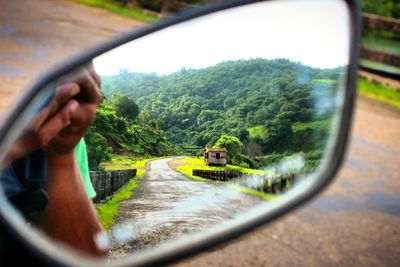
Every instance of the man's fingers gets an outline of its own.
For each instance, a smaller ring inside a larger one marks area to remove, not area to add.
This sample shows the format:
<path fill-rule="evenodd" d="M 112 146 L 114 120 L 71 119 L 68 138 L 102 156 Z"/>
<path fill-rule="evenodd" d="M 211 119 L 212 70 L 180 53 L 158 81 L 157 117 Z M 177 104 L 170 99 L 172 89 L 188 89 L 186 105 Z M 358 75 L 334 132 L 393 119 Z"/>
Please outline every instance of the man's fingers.
<path fill-rule="evenodd" d="M 57 92 L 54 98 L 54 102 L 57 102 L 59 105 L 60 106 L 64 104 L 78 94 L 80 91 L 79 85 L 75 83 L 69 83 L 61 85 L 60 85 L 57 90 Z"/>
<path fill-rule="evenodd" d="M 46 149 L 46 148 L 54 137 L 55 137 L 71 123 L 72 114 L 75 113 L 79 106 L 78 102 L 75 100 L 71 100 L 60 110 L 49 119 L 39 130 L 35 132 L 31 132 L 17 141 L 12 147 L 6 154 L 6 159 L 11 162 L 11 161 L 19 158 L 30 153 L 35 150 L 40 149 Z"/>
<path fill-rule="evenodd" d="M 84 66 L 78 69 L 72 73 L 64 77 L 63 80 L 65 82 L 70 82 L 72 81 L 80 86 L 80 92 L 76 99 L 80 102 L 92 103 L 96 105 L 100 103 L 102 98 L 99 89 L 100 79 L 95 72 L 93 67 L 88 68 L 88 67 Z"/>
<path fill-rule="evenodd" d="M 70 128 L 71 128 L 72 132 L 85 132 L 93 122 L 95 119 L 97 106 L 95 105 L 90 104 L 86 104 L 84 105 L 80 105 L 79 109 L 73 112 L 72 112 L 71 116 L 72 124 Z"/>
<path fill-rule="evenodd" d="M 94 67 L 93 63 L 88 64 L 87 66 L 89 73 L 93 79 L 96 83 L 99 89 L 101 86 L 101 79 L 100 77 L 95 70 Z"/>
<path fill-rule="evenodd" d="M 81 87 L 81 94 L 80 94 L 85 102 L 89 103 L 98 104 L 101 102 L 101 96 L 99 90 L 98 82 L 96 82 L 94 78 L 86 68 L 82 73 L 82 74 L 81 78 L 77 81 L 78 83 Z"/>
<path fill-rule="evenodd" d="M 79 86 L 75 83 L 69 83 L 63 85 L 58 88 L 56 92 L 48 106 L 46 107 L 32 118 L 32 122 L 30 127 L 29 132 L 34 132 L 38 130 L 42 125 L 44 123 L 55 113 L 68 101 L 78 94 L 80 90 Z"/>
<path fill-rule="evenodd" d="M 80 89 L 78 84 L 74 83 L 68 83 L 62 85 L 58 87 L 53 99 L 50 104 L 49 111 L 49 116 L 53 115 L 56 111 L 80 92 Z"/>
<path fill-rule="evenodd" d="M 47 121 L 36 135 L 37 141 L 40 147 L 46 148 L 50 141 L 56 136 L 65 128 L 71 124 L 72 115 L 79 107 L 79 103 L 75 100 L 70 100 L 64 107 L 55 114 Z"/>

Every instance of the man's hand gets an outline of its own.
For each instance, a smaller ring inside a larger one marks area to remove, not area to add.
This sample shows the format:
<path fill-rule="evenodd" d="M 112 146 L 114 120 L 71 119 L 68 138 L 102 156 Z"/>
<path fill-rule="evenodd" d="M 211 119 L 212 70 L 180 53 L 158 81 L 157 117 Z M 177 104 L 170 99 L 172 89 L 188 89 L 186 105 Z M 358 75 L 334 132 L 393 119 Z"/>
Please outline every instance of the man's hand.
<path fill-rule="evenodd" d="M 59 87 L 50 103 L 41 112 L 34 116 L 28 131 L 12 146 L 6 156 L 5 165 L 34 151 L 40 149 L 44 150 L 50 153 L 64 153 L 71 152 L 77 143 L 84 134 L 95 118 L 95 113 L 98 105 L 101 101 L 101 96 L 99 92 L 100 80 L 91 64 L 69 75 L 63 79 L 64 84 Z"/>
<path fill-rule="evenodd" d="M 78 94 L 66 104 L 70 105 L 66 116 L 61 115 L 60 117 L 55 119 L 54 122 L 49 125 L 49 132 L 54 133 L 61 128 L 61 131 L 56 135 L 51 138 L 49 143 L 44 144 L 44 150 L 51 154 L 55 153 L 62 154 L 71 152 L 95 119 L 96 110 L 102 99 L 102 98 L 99 92 L 100 79 L 94 70 L 92 64 L 72 74 L 65 78 L 65 82 L 74 81 L 75 86 L 79 86 L 80 90 Z"/>

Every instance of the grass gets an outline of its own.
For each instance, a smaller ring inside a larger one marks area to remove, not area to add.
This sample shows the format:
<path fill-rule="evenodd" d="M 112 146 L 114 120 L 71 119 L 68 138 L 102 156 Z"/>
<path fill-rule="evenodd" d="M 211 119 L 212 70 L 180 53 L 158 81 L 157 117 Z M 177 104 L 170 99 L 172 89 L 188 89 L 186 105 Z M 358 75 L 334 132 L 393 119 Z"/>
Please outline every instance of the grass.
<path fill-rule="evenodd" d="M 322 84 L 329 84 L 327 85 L 336 84 L 337 82 L 337 81 L 332 79 L 313 79 L 312 82 Z"/>
<path fill-rule="evenodd" d="M 248 174 L 256 174 L 263 175 L 265 172 L 262 170 L 258 170 L 246 168 L 238 166 L 231 165 L 229 164 L 224 167 L 210 166 L 206 164 L 202 158 L 185 158 L 180 160 L 181 162 L 185 164 L 185 165 L 177 167 L 176 169 L 184 174 L 192 177 L 193 178 L 191 174 L 193 169 L 209 170 L 220 171 L 232 170 L 237 171 Z M 200 178 L 203 180 L 208 180 L 206 179 Z"/>
<path fill-rule="evenodd" d="M 201 181 L 211 181 L 208 179 L 197 176 L 194 176 L 192 173 L 193 169 L 212 170 L 219 170 L 217 171 L 226 170 L 234 170 L 243 172 L 243 173 L 263 175 L 265 172 L 261 170 L 257 170 L 245 168 L 228 164 L 226 167 L 221 167 L 209 166 L 204 163 L 203 159 L 191 158 L 186 158 L 179 160 L 184 163 L 185 165 L 177 167 L 176 170 L 193 179 Z M 233 189 L 241 192 L 247 194 L 259 197 L 266 200 L 272 200 L 277 196 L 270 194 L 261 192 L 254 190 L 241 186 L 236 185 L 229 183 L 228 186 Z M 221 183 L 217 181 L 213 182 Z"/>
<path fill-rule="evenodd" d="M 189 166 L 178 166 L 180 167 L 176 167 L 176 170 L 193 179 L 200 181 L 209 181 L 209 179 L 208 179 L 193 175 L 192 173 L 193 167 Z"/>
<path fill-rule="evenodd" d="M 362 46 L 382 51 L 389 53 L 400 55 L 400 41 L 398 40 L 387 38 L 383 38 L 379 36 L 375 36 L 371 34 L 362 37 Z"/>
<path fill-rule="evenodd" d="M 372 61 L 364 59 L 361 59 L 360 63 L 362 67 L 363 66 L 368 67 L 373 69 L 377 69 L 379 70 L 397 74 L 400 74 L 400 68 L 393 66 L 388 65 L 377 62 Z"/>
<path fill-rule="evenodd" d="M 73 0 L 76 2 L 87 5 L 92 7 L 101 8 L 116 14 L 130 18 L 146 22 L 153 22 L 159 19 L 158 18 L 158 17 L 143 10 L 138 8 L 129 8 L 121 6 L 116 3 L 111 2 L 106 0 Z"/>
<path fill-rule="evenodd" d="M 297 122 L 292 125 L 292 128 L 293 132 L 296 132 L 308 129 L 329 129 L 331 123 L 332 123 L 331 119 L 324 119 L 326 120 L 322 120 L 307 122 Z"/>
<path fill-rule="evenodd" d="M 135 167 L 138 161 L 138 159 L 133 159 L 132 156 L 126 155 L 120 155 L 114 154 L 112 155 L 111 156 L 111 162 L 104 162 L 99 165 L 102 167 L 107 171 L 120 170 L 130 169 Z"/>
<path fill-rule="evenodd" d="M 249 133 L 249 138 L 251 139 L 258 138 L 256 137 L 263 139 L 267 137 L 268 133 L 267 134 L 267 130 L 264 126 L 260 125 L 258 126 L 256 126 L 247 128 L 247 129 Z"/>
<path fill-rule="evenodd" d="M 113 196 L 110 200 L 103 204 L 96 205 L 97 214 L 101 223 L 106 230 L 110 230 L 113 225 L 114 225 L 116 216 L 118 215 L 120 204 L 121 201 L 127 199 L 132 196 L 133 192 L 138 187 L 139 181 L 143 176 L 146 171 L 145 168 L 145 164 L 149 161 L 154 159 L 145 159 L 135 160 L 127 158 L 129 156 L 121 156 L 113 156 L 113 160 L 115 159 L 118 163 L 108 170 L 116 170 L 116 166 L 126 166 L 124 165 L 119 165 L 121 161 L 125 164 L 129 164 L 129 168 L 136 168 L 137 172 L 136 176 L 128 182 L 128 184 L 123 187 L 116 193 Z"/>
<path fill-rule="evenodd" d="M 138 185 L 138 180 L 141 179 L 137 176 L 133 179 L 131 179 L 129 183 L 125 186 L 108 201 L 103 204 L 96 205 L 97 214 L 101 223 L 106 230 L 110 230 L 113 225 L 114 225 L 116 216 L 118 215 L 120 205 L 119 202 L 130 197 L 135 189 L 136 189 Z"/>
<path fill-rule="evenodd" d="M 397 90 L 393 88 L 382 86 L 382 85 L 371 82 L 363 78 L 359 78 L 358 81 L 358 90 L 359 94 L 368 98 L 372 99 L 377 100 L 383 103 L 397 108 L 400 109 L 400 91 Z"/>

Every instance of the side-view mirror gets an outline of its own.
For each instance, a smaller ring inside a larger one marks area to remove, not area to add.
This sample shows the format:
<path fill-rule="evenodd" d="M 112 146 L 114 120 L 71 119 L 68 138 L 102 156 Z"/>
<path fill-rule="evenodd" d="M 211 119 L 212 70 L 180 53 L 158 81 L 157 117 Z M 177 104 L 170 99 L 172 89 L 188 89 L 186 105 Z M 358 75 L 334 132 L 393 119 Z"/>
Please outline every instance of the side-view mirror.
<path fill-rule="evenodd" d="M 345 153 L 354 102 L 360 26 L 359 4 L 356 0 L 244 1 L 225 1 L 194 9 L 127 34 L 95 48 L 64 64 L 38 81 L 9 115 L 0 133 L 0 256 L 17 262 L 29 258 L 43 265 L 86 266 L 90 265 L 143 266 L 166 264 L 231 239 L 279 217 L 311 199 L 331 182 L 339 168 Z M 84 177 L 76 147 L 83 142 L 83 136 L 86 143 L 88 159 L 83 159 L 90 170 L 83 183 L 80 179 Z M 106 229 L 103 234 L 88 236 L 84 229 Z M 93 201 L 79 202 L 85 189 Z M 71 174 L 79 176 L 79 181 L 66 177 Z M 95 249 L 104 251 L 96 256 Z M 82 109 L 75 115 L 78 105 Z M 97 218 L 95 222 L 86 218 Z"/>

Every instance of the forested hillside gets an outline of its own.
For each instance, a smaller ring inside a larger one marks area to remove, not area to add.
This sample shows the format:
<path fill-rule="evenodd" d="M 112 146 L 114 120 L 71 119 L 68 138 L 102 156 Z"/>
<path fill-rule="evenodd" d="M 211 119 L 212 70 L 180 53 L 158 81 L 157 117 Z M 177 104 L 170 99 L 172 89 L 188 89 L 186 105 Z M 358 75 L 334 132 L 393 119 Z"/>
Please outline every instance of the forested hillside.
<path fill-rule="evenodd" d="M 137 121 L 158 132 L 160 136 L 165 135 L 167 140 L 177 146 L 194 146 L 207 147 L 214 146 L 222 135 L 237 137 L 241 144 L 241 154 L 236 159 L 237 163 L 255 167 L 265 164 L 266 159 L 270 160 L 277 155 L 284 155 L 296 152 L 305 152 L 311 160 L 318 160 L 327 140 L 337 96 L 337 81 L 341 79 L 342 69 L 316 69 L 283 59 L 271 60 L 257 59 L 224 62 L 204 69 L 186 69 L 167 75 L 158 75 L 154 73 L 135 73 L 121 69 L 118 75 L 102 77 L 104 94 L 110 99 L 115 93 L 123 94 L 136 102 L 140 110 Z"/>
<path fill-rule="evenodd" d="M 96 113 L 96 120 L 90 128 L 85 137 L 88 150 L 89 165 L 92 170 L 98 169 L 101 162 L 109 161 L 112 153 L 128 153 L 138 156 L 157 156 L 174 155 L 178 152 L 174 146 L 168 142 L 164 136 L 162 131 L 153 127 L 145 122 L 140 121 L 137 117 L 139 113 L 139 109 L 135 102 L 125 96 L 118 94 L 113 94 L 112 98 L 105 98 L 103 102 L 98 109 Z"/>

